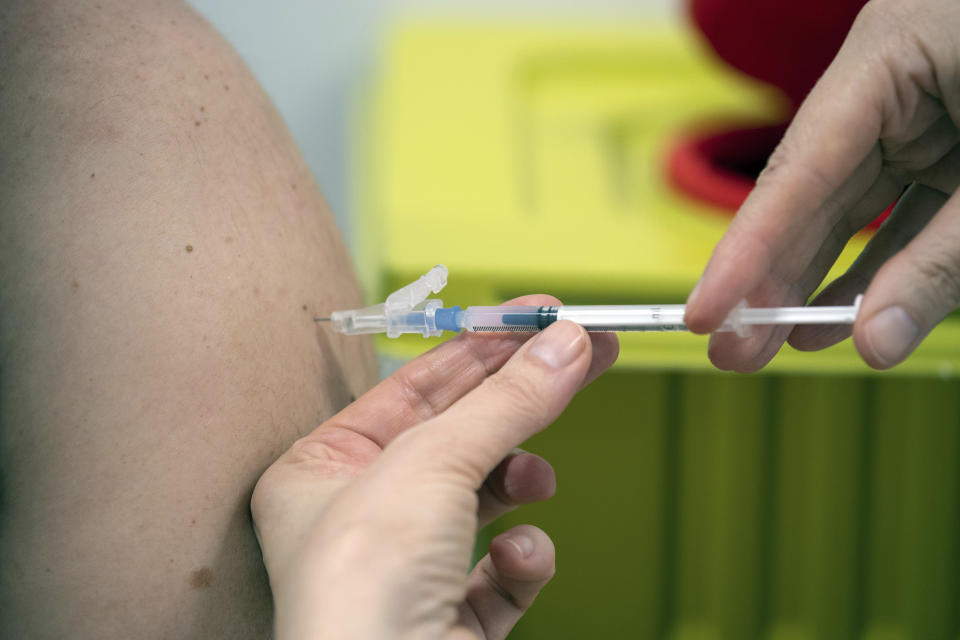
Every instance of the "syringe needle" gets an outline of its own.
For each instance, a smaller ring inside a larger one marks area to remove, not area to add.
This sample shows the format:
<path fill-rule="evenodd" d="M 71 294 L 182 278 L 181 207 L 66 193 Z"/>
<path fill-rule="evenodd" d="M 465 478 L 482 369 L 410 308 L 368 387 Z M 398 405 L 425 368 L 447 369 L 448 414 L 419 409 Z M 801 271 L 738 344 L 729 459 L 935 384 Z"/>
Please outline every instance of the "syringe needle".
<path fill-rule="evenodd" d="M 313 318 L 314 322 L 330 322 L 332 318 L 328 317 L 322 317 L 324 318 L 318 317 Z"/>

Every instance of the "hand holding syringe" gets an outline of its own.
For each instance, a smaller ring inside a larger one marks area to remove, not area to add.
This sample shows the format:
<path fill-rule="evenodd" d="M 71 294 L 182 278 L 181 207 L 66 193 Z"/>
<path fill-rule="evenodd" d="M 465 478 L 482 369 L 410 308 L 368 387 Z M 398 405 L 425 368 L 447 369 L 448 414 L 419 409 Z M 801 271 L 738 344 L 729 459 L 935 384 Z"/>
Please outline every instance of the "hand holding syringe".
<path fill-rule="evenodd" d="M 688 331 L 683 319 L 686 305 L 595 305 L 553 306 L 472 306 L 462 309 L 458 306 L 444 308 L 441 300 L 426 299 L 429 294 L 438 292 L 446 285 L 447 268 L 438 264 L 421 278 L 391 294 L 384 303 L 356 310 L 334 311 L 329 318 L 316 318 L 315 321 L 330 321 L 335 331 L 349 335 L 369 333 L 385 333 L 391 338 L 406 333 L 418 333 L 425 337 L 441 335 L 443 331 L 494 332 L 537 332 L 559 320 L 569 320 L 592 332 Z M 751 325 L 791 324 L 852 324 L 855 320 L 862 296 L 858 296 L 851 306 L 748 308 L 743 303 L 733 310 L 718 331 L 734 332 L 747 337 Z"/>

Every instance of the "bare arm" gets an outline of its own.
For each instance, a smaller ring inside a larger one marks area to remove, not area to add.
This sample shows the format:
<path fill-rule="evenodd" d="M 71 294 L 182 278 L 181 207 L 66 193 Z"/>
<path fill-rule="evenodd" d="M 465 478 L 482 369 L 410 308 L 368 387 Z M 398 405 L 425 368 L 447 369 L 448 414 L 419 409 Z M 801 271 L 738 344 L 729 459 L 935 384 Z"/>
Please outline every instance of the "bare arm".
<path fill-rule="evenodd" d="M 321 195 L 277 114 L 239 59 L 205 22 L 178 2 L 126 3 L 104 0 L 6 3 L 0 10 L 0 418 L 2 509 L 0 516 L 0 637 L 265 637 L 271 625 L 269 592 L 246 507 L 258 475 L 292 442 L 359 395 L 374 381 L 374 363 L 368 342 L 340 339 L 313 326 L 314 313 L 361 302 L 347 256 Z"/>

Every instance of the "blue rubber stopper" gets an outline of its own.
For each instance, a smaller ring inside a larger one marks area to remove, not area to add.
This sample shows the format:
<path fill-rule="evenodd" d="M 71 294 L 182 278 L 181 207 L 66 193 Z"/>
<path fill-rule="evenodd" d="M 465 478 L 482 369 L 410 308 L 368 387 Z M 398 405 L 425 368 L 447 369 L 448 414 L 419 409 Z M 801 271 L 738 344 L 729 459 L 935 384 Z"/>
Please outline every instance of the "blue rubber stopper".
<path fill-rule="evenodd" d="M 458 306 L 447 308 L 440 308 L 435 311 L 435 320 L 437 329 L 456 332 L 461 331 L 457 320 L 458 316 L 463 310 Z"/>

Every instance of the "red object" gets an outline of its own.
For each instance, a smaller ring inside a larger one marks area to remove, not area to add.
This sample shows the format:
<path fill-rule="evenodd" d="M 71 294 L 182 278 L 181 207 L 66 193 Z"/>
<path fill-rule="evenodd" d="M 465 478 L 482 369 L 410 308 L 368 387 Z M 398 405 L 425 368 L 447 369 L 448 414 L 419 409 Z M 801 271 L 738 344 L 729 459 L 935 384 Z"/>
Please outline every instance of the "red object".
<path fill-rule="evenodd" d="M 770 153 L 785 132 L 785 125 L 770 127 L 723 130 L 717 133 L 682 139 L 674 147 L 668 158 L 668 171 L 671 181 L 685 193 L 716 206 L 734 211 L 738 209 L 753 187 L 755 177 L 759 172 Z"/>
<path fill-rule="evenodd" d="M 693 20 L 722 59 L 744 73 L 782 89 L 790 100 L 794 112 L 837 53 L 857 14 L 867 0 L 806 0 L 802 2 L 788 2 L 784 0 L 691 0 L 690 8 Z M 734 212 L 746 197 L 786 127 L 786 123 L 777 127 L 733 129 L 718 129 L 712 133 L 679 141 L 668 158 L 668 175 L 673 184 L 689 195 Z M 877 227 L 888 214 L 892 205 L 869 226 Z"/>
<path fill-rule="evenodd" d="M 720 57 L 734 67 L 751 76 L 781 88 L 797 107 L 835 56 L 860 9 L 867 0 L 805 0 L 801 2 L 781 0 L 691 0 L 690 8 L 693 20 Z"/>

